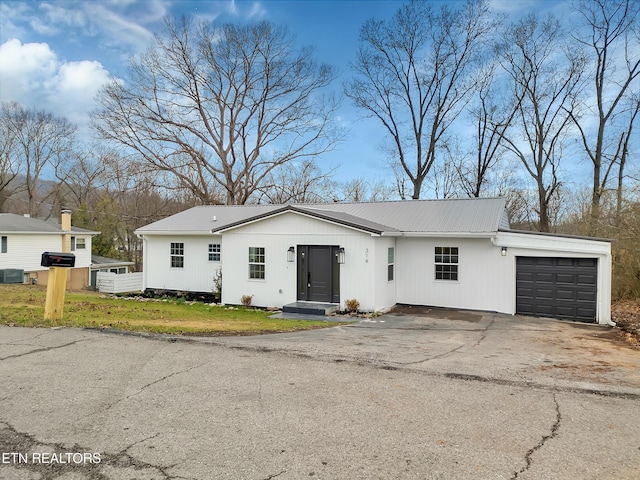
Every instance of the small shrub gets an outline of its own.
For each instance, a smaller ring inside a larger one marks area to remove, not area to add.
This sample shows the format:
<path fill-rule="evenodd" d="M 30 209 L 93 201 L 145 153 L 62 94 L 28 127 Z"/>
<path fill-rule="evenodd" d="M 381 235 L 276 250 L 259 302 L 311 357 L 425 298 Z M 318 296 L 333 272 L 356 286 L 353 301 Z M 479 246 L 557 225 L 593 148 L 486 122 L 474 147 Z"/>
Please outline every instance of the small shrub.
<path fill-rule="evenodd" d="M 348 299 L 346 300 L 345 301 L 345 307 L 347 312 L 350 313 L 357 313 L 360 306 L 359 300 L 355 299 Z"/>
<path fill-rule="evenodd" d="M 222 271 L 219 267 L 219 269 L 217 269 L 215 274 L 213 278 L 213 287 L 214 285 L 213 291 L 214 295 L 217 299 L 221 299 L 222 285 Z"/>
<path fill-rule="evenodd" d="M 253 295 L 243 295 L 241 298 L 241 302 L 243 306 L 248 307 L 250 307 L 252 304 Z"/>

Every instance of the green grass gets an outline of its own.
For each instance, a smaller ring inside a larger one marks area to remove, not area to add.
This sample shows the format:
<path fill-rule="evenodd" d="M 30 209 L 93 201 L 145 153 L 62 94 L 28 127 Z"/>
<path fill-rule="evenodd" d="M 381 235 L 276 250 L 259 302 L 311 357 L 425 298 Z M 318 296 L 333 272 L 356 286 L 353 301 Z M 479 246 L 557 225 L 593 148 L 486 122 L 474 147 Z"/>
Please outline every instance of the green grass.
<path fill-rule="evenodd" d="M 0 324 L 27 327 L 54 327 L 58 326 L 86 328 L 110 328 L 129 331 L 192 335 L 246 335 L 304 330 L 329 327 L 337 324 L 318 321 L 275 319 L 267 318 L 274 313 L 258 309 L 239 307 L 224 307 L 198 302 L 186 302 L 180 299 L 142 299 L 108 296 L 93 292 L 67 292 L 66 294 L 62 320 L 44 320 L 44 308 L 47 288 L 35 285 L 0 285 Z"/>

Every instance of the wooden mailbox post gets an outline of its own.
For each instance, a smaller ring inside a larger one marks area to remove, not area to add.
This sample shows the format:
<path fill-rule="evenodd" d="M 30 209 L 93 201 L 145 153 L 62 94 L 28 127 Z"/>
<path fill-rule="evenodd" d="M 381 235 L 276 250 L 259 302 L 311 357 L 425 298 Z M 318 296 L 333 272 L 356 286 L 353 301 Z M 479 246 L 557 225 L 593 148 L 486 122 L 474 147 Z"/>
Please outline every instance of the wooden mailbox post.
<path fill-rule="evenodd" d="M 40 266 L 49 267 L 44 317 L 45 320 L 57 320 L 62 319 L 67 277 L 67 270 L 75 266 L 75 255 L 70 253 L 43 252 Z"/>

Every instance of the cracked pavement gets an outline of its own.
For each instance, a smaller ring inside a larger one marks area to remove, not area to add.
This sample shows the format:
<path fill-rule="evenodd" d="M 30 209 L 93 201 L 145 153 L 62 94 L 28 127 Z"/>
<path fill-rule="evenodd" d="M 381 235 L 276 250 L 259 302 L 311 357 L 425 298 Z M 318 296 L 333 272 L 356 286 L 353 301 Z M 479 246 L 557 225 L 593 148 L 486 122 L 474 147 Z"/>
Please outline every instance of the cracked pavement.
<path fill-rule="evenodd" d="M 29 329 L 0 326 L 0 454 L 24 454 L 24 463 L 9 455 L 0 457 L 0 479 L 18 480 L 205 479 L 450 479 L 637 479 L 640 475 L 640 353 L 617 341 L 607 327 L 473 312 L 434 311 L 424 316 L 387 315 L 348 326 L 305 332 L 254 337 L 183 338 L 124 335 L 77 329 Z M 60 458 L 98 454 L 100 462 L 37 462 L 45 452 Z"/>

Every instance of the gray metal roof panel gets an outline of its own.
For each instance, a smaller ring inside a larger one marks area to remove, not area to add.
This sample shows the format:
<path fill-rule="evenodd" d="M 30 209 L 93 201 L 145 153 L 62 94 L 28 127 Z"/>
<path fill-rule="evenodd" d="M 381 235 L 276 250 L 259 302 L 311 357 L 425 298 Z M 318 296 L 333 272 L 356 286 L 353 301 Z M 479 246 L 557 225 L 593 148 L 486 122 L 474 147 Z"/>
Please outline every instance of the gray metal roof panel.
<path fill-rule="evenodd" d="M 310 213 L 317 216 L 323 217 L 328 220 L 332 220 L 345 225 L 379 234 L 385 232 L 399 232 L 395 228 L 341 211 L 314 208 L 310 206 L 296 206 L 302 211 Z"/>
<path fill-rule="evenodd" d="M 107 265 L 134 265 L 134 262 L 124 260 L 114 259 L 96 255 L 91 255 L 91 262 L 92 266 Z"/>
<path fill-rule="evenodd" d="M 453 232 L 462 233 L 495 232 L 504 223 L 505 199 L 501 198 L 473 198 L 467 199 L 393 201 L 389 202 L 317 204 L 309 207 L 344 212 L 363 219 L 387 226 L 398 231 L 407 232 L 432 232 L 436 233 Z"/>
<path fill-rule="evenodd" d="M 198 206 L 170 216 L 137 229 L 136 233 L 145 234 L 179 232 L 189 231 L 194 232 L 210 233 L 212 229 L 221 229 L 236 223 L 282 208 L 282 205 L 254 205 L 244 206 L 210 205 L 208 206 Z"/>

